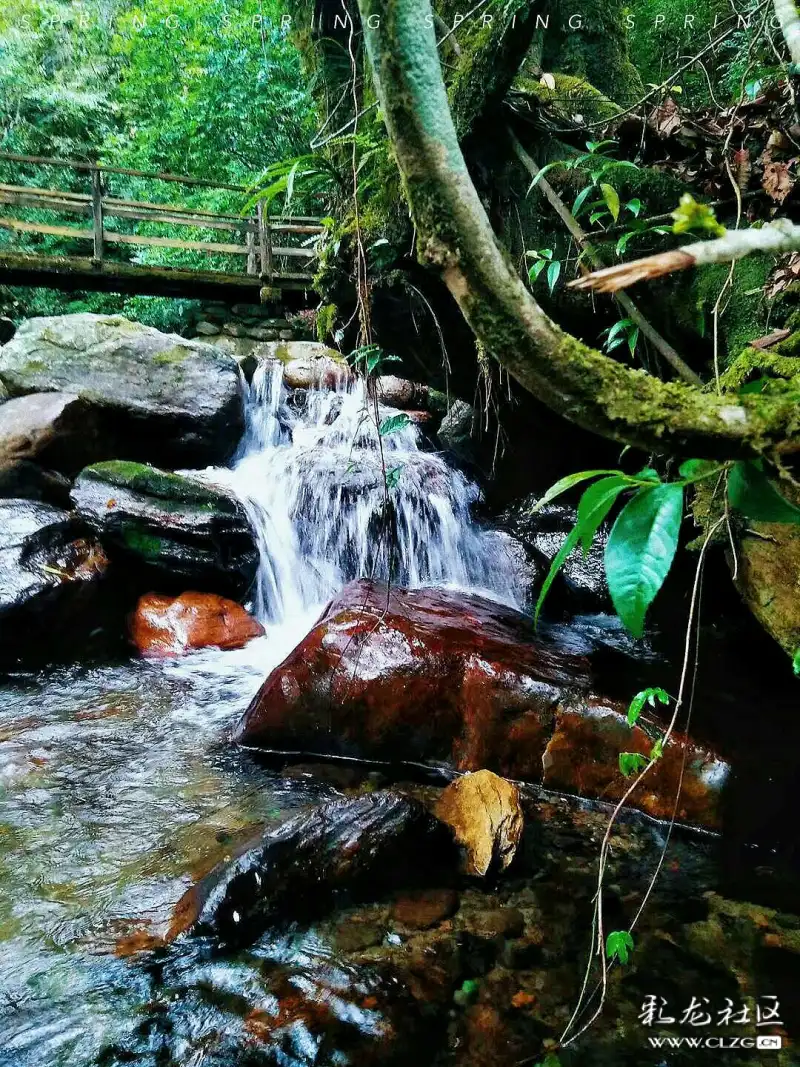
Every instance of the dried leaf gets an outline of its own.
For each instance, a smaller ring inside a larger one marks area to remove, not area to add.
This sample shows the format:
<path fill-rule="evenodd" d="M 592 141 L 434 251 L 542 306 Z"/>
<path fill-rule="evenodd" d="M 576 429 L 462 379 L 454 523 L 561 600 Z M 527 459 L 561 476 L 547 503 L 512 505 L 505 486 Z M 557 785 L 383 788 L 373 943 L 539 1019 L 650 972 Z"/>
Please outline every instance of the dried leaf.
<path fill-rule="evenodd" d="M 523 817 L 518 787 L 486 769 L 456 779 L 442 793 L 435 811 L 436 816 L 451 827 L 458 842 L 466 851 L 465 874 L 484 876 L 494 863 L 501 869 L 507 868 L 513 859 L 522 833 Z"/>
<path fill-rule="evenodd" d="M 795 179 L 791 176 L 788 163 L 770 161 L 765 163 L 762 184 L 765 191 L 775 201 L 782 204 L 794 187 Z"/>

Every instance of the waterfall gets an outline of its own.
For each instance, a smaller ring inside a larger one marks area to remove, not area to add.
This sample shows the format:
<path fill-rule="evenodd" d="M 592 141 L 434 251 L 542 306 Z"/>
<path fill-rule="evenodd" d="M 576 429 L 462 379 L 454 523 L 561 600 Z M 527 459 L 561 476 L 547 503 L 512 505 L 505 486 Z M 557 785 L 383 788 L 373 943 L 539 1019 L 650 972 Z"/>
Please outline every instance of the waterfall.
<path fill-rule="evenodd" d="M 383 437 L 377 431 L 381 421 L 399 412 L 381 404 L 377 416 L 362 379 L 342 379 L 332 387 L 289 390 L 283 384 L 283 364 L 273 359 L 260 363 L 249 386 L 245 386 L 245 434 L 230 469 L 213 473 L 237 494 L 247 511 L 258 538 L 260 561 L 253 608 L 264 623 L 281 624 L 325 603 L 350 579 L 367 576 L 389 580 L 400 586 L 440 585 L 481 593 L 513 605 L 523 600 L 521 571 L 506 535 L 480 527 L 471 517 L 471 507 L 480 495 L 477 487 L 440 454 L 422 449 L 420 431 L 411 421 Z"/>

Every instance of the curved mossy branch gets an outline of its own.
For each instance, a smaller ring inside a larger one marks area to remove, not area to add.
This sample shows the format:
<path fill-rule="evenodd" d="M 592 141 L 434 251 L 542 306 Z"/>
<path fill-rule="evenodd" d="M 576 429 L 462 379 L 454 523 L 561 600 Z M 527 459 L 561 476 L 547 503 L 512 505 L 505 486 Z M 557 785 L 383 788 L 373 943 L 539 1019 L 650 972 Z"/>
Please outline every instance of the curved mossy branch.
<path fill-rule="evenodd" d="M 582 426 L 614 440 L 674 454 L 726 458 L 772 450 L 800 450 L 800 408 L 796 391 L 779 396 L 719 396 L 676 382 L 664 383 L 641 371 L 629 369 L 565 334 L 545 315 L 514 270 L 494 234 L 466 167 L 449 109 L 437 52 L 429 0 L 359 0 L 366 41 L 384 115 L 417 228 L 419 257 L 438 268 L 476 336 L 524 387 L 561 415 Z"/>

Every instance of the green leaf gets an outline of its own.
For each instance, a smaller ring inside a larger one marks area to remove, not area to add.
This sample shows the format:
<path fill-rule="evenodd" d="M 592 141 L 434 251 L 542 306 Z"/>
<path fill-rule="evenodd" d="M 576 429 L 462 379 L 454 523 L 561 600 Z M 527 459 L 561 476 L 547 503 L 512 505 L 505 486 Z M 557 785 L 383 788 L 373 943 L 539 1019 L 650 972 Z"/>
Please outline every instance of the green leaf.
<path fill-rule="evenodd" d="M 534 262 L 529 269 L 529 278 L 532 283 L 536 281 L 547 265 L 547 260 L 541 259 Z"/>
<path fill-rule="evenodd" d="M 552 294 L 561 272 L 561 261 L 555 260 L 549 264 L 547 271 L 547 279 L 550 293 Z"/>
<path fill-rule="evenodd" d="M 605 202 L 615 222 L 618 221 L 621 208 L 619 195 L 614 187 L 607 183 L 601 183 L 600 188 Z"/>
<path fill-rule="evenodd" d="M 615 249 L 617 255 L 621 256 L 626 252 L 628 244 L 632 238 L 637 235 L 637 231 L 627 231 L 621 235 L 616 244 Z"/>
<path fill-rule="evenodd" d="M 610 511 L 620 493 L 631 486 L 629 480 L 625 476 L 613 475 L 597 481 L 584 492 L 579 503 L 577 515 L 577 525 L 580 530 L 580 540 L 585 556 L 587 555 L 597 530 Z"/>
<path fill-rule="evenodd" d="M 560 1059 L 553 1053 L 548 1053 L 543 1060 L 539 1061 L 540 1062 L 533 1067 L 562 1067 Z"/>
<path fill-rule="evenodd" d="M 600 469 L 573 473 L 561 479 L 548 489 L 542 498 L 536 504 L 533 509 L 534 514 L 562 494 L 580 483 L 602 475 L 622 475 L 619 471 Z"/>
<path fill-rule="evenodd" d="M 795 653 L 793 659 L 793 670 L 796 675 L 800 676 L 800 648 L 798 648 Z"/>
<path fill-rule="evenodd" d="M 618 756 L 619 769 L 624 776 L 628 777 L 642 769 L 649 761 L 642 753 L 622 752 Z"/>
<path fill-rule="evenodd" d="M 657 700 L 665 705 L 669 703 L 669 696 L 663 688 L 657 687 L 649 687 L 635 694 L 630 704 L 627 715 L 627 720 L 630 726 L 634 726 L 638 720 L 645 705 L 649 704 L 654 707 Z"/>
<path fill-rule="evenodd" d="M 390 490 L 395 488 L 398 484 L 403 470 L 403 466 L 397 466 L 387 470 L 385 475 L 386 487 Z"/>
<path fill-rule="evenodd" d="M 650 760 L 652 761 L 660 759 L 663 755 L 664 747 L 664 743 L 663 739 L 659 739 L 653 746 L 650 753 Z"/>
<path fill-rule="evenodd" d="M 526 197 L 549 171 L 557 167 L 564 167 L 565 165 L 563 161 L 552 161 L 540 169 L 530 184 L 526 193 Z"/>
<path fill-rule="evenodd" d="M 632 936 L 628 931 L 613 931 L 608 934 L 606 942 L 606 954 L 609 960 L 613 960 L 615 957 L 619 959 L 620 963 L 625 964 L 628 962 L 630 952 L 633 951 L 634 943 Z"/>
<path fill-rule="evenodd" d="M 593 186 L 589 185 L 580 192 L 576 198 L 572 209 L 572 213 L 576 218 L 579 214 L 581 209 L 594 190 Z"/>
<path fill-rule="evenodd" d="M 659 473 L 654 468 L 646 467 L 636 473 L 635 477 L 636 479 L 650 482 L 657 484 L 661 484 L 661 479 Z"/>
<path fill-rule="evenodd" d="M 728 494 L 731 505 L 748 518 L 756 521 L 795 524 L 800 524 L 800 510 L 784 498 L 765 472 L 762 460 L 749 460 L 736 463 L 730 473 L 728 485 Z"/>
<path fill-rule="evenodd" d="M 689 480 L 698 480 L 719 469 L 719 464 L 713 460 L 701 459 L 689 459 L 680 465 L 679 469 L 679 473 L 682 478 Z"/>
<path fill-rule="evenodd" d="M 619 479 L 623 483 L 619 490 L 615 490 L 612 499 L 608 500 L 608 494 L 598 494 L 592 498 L 592 503 L 579 508 L 578 520 L 566 538 L 553 560 L 538 597 L 535 609 L 534 620 L 537 624 L 543 602 L 564 562 L 579 543 L 590 544 L 598 527 L 608 513 L 618 492 L 625 487 L 626 477 L 617 473 Z M 581 504 L 585 504 L 582 497 Z"/>
<path fill-rule="evenodd" d="M 639 490 L 626 505 L 614 524 L 605 551 L 606 572 L 610 594 L 616 610 L 627 629 L 636 637 L 641 637 L 647 610 L 663 584 L 677 550 L 683 507 L 683 486 L 679 483 L 669 483 Z"/>
<path fill-rule="evenodd" d="M 379 429 L 380 436 L 384 437 L 399 431 L 411 424 L 411 421 L 406 413 L 400 413 L 385 418 L 380 424 Z"/>
<path fill-rule="evenodd" d="M 634 356 L 638 342 L 640 330 L 638 326 L 636 326 L 628 332 L 627 339 L 628 348 L 632 357 Z"/>
<path fill-rule="evenodd" d="M 625 208 L 636 217 L 640 215 L 642 208 L 642 201 L 638 198 L 634 198 L 626 203 Z"/>

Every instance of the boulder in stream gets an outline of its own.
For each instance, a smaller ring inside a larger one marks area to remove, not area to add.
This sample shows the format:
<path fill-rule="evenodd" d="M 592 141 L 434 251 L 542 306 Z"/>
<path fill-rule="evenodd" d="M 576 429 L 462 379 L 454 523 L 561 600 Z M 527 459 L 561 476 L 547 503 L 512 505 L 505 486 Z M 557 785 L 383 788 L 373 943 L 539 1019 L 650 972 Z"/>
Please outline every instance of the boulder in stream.
<path fill-rule="evenodd" d="M 96 409 L 88 402 L 75 394 L 55 392 L 29 394 L 9 400 L 0 406 L 0 471 L 7 471 L 23 462 L 34 462 L 42 468 L 74 474 L 92 459 L 98 448 L 98 421 Z"/>
<path fill-rule="evenodd" d="M 421 802 L 388 790 L 362 796 L 329 801 L 267 832 L 261 841 L 230 863 L 223 863 L 187 892 L 177 905 L 167 940 L 186 930 L 214 937 L 222 946 L 233 947 L 254 943 L 270 925 L 318 917 L 346 898 L 351 901 L 376 899 L 387 890 L 420 885 L 456 873 L 457 853 L 450 830 L 435 818 Z"/>
<path fill-rule="evenodd" d="M 519 779 L 608 801 L 622 798 L 630 783 L 619 771 L 618 757 L 621 750 L 648 754 L 666 727 L 644 713 L 635 727 L 627 725 L 626 707 L 591 693 L 590 662 L 535 636 L 530 616 L 482 597 L 433 588 L 415 590 L 391 589 L 362 579 L 347 586 L 295 650 L 270 675 L 242 718 L 237 734 L 240 743 L 272 752 L 356 758 L 391 764 L 409 764 L 447 772 L 487 769 L 510 779 Z M 728 766 L 712 752 L 689 741 L 678 819 L 713 826 L 718 823 L 720 794 Z M 647 778 L 631 798 L 631 803 L 657 818 L 670 818 L 683 764 L 682 738 L 674 734 Z"/>
<path fill-rule="evenodd" d="M 214 647 L 226 650 L 241 648 L 251 640 L 264 634 L 264 627 L 238 603 L 215 594 L 189 591 L 175 598 L 150 592 L 140 598 L 130 620 L 129 631 L 131 640 L 141 655 L 158 658 L 180 656 L 191 650 Z"/>
<path fill-rule="evenodd" d="M 117 455 L 171 466 L 201 466 L 224 463 L 235 449 L 244 427 L 238 372 L 235 360 L 210 344 L 167 334 L 119 316 L 79 314 L 31 319 L 22 324 L 13 339 L 0 350 L 0 379 L 13 396 L 50 392 L 77 394 L 92 404 L 103 426 L 96 452 L 89 459 L 108 459 Z"/>
<path fill-rule="evenodd" d="M 17 664 L 38 664 L 72 652 L 99 623 L 95 610 L 108 563 L 100 544 L 67 512 L 49 505 L 25 500 L 0 500 L 0 662 L 5 667 Z"/>
<path fill-rule="evenodd" d="M 254 581 L 259 559 L 253 533 L 241 503 L 228 491 L 193 478 L 166 472 L 134 462 L 113 461 L 92 465 L 81 472 L 70 495 L 77 512 L 99 536 L 112 558 L 116 557 L 144 570 L 142 578 L 151 588 L 155 577 L 164 591 L 182 592 L 187 587 L 242 598 Z"/>

